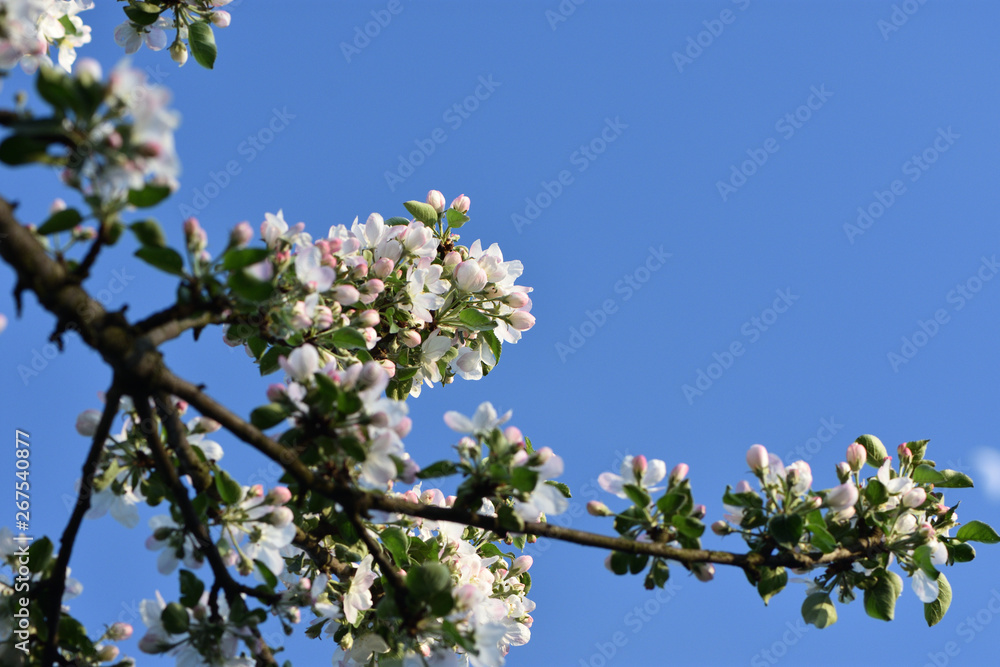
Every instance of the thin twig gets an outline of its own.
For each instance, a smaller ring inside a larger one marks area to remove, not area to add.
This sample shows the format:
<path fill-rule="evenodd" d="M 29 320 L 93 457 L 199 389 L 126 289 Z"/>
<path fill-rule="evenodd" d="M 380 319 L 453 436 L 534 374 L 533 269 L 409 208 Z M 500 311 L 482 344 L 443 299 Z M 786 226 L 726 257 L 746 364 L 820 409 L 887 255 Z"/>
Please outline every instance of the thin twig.
<path fill-rule="evenodd" d="M 80 486 L 76 504 L 60 540 L 59 554 L 53 571 L 46 584 L 49 588 L 43 601 L 44 613 L 49 628 L 49 632 L 44 651 L 44 664 L 50 665 L 58 659 L 59 623 L 67 570 L 77 536 L 85 514 L 90 509 L 93 490 L 94 476 L 98 467 L 116 413 L 117 415 L 121 393 L 114 380 L 106 395 L 106 405 L 93 437 L 92 443 L 83 466 Z"/>

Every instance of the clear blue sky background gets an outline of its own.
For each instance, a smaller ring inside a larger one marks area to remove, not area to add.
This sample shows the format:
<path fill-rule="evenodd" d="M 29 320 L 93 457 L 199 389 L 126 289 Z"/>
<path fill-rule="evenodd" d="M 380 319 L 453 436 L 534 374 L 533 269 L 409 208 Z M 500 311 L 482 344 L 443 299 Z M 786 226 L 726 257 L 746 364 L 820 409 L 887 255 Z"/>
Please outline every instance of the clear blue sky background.
<path fill-rule="evenodd" d="M 522 259 L 538 323 L 485 381 L 435 388 L 410 405 L 416 425 L 407 443 L 418 462 L 436 461 L 455 439 L 440 420 L 448 408 L 471 413 L 483 399 L 515 412 L 514 422 L 539 445 L 550 445 L 567 460 L 564 480 L 577 490 L 572 527 L 609 532 L 610 526 L 580 513 L 599 476 L 627 452 L 689 464 L 696 498 L 719 519 L 723 486 L 747 477 L 744 451 L 758 441 L 783 456 L 801 446 L 821 487 L 835 484 L 834 467 L 857 434 L 875 433 L 888 444 L 931 437 L 930 457 L 974 476 L 978 489 L 947 494 L 963 502 L 959 517 L 997 521 L 996 471 L 985 464 L 997 457 L 1000 279 L 976 283 L 1000 251 L 998 234 L 996 32 L 1000 9 L 991 2 L 902 2 L 915 11 L 889 33 L 893 2 L 586 2 L 556 23 L 559 3 L 401 2 L 402 11 L 348 61 L 341 50 L 387 3 L 239 3 L 230 28 L 217 32 L 221 55 L 213 73 L 142 50 L 135 63 L 159 69 L 185 117 L 177 137 L 184 168 L 180 192 L 156 211 L 174 243 L 180 241 L 181 203 L 197 208 L 218 250 L 233 224 L 279 210 L 316 233 L 374 211 L 393 216 L 432 188 L 473 198 L 464 241 L 499 242 L 507 258 Z M 792 585 L 766 608 L 739 571 L 724 570 L 708 585 L 675 568 L 673 597 L 661 605 L 635 578 L 617 579 L 604 568 L 602 551 L 555 545 L 535 551 L 532 642 L 511 652 L 510 665 L 770 665 L 763 651 L 783 656 L 783 664 L 933 664 L 992 665 L 1000 648 L 1000 550 L 983 546 L 975 563 L 948 570 L 956 595 L 948 616 L 929 630 L 909 584 L 889 625 L 866 617 L 860 600 L 842 608 L 835 627 L 798 634 L 804 585 Z M 60 533 L 87 443 L 72 430 L 76 413 L 96 406 L 110 374 L 77 340 L 25 384 L 16 369 L 43 351 L 52 322 L 29 297 L 25 317 L 4 332 L 4 429 L 32 432 L 35 532 Z M 139 599 L 177 590 L 176 578 L 155 574 L 155 554 L 144 550 L 145 524 L 130 532 L 109 519 L 85 524 L 72 569 L 86 587 L 74 607 L 90 625 L 131 616 Z M 175 370 L 244 412 L 263 401 L 265 383 L 247 359 L 207 331 L 204 344 L 171 343 L 165 357 Z M 109 302 L 137 317 L 164 306 L 174 286 L 140 265 L 128 238 L 96 269 L 90 288 L 106 289 L 115 269 L 132 278 Z M 0 170 L 3 195 L 22 200 L 22 219 L 39 221 L 59 191 L 52 173 Z M 84 51 L 110 68 L 120 55 L 110 33 L 121 17 L 117 3 L 103 2 L 85 15 L 95 42 Z M 436 132 L 445 139 L 393 190 L 385 176 Z M 227 462 L 241 474 L 275 477 L 231 439 L 222 438 Z M 276 109 L 289 121 L 252 160 L 243 142 L 268 126 Z M 331 645 L 301 640 L 288 647 L 299 664 L 326 664 Z M 482 77 L 498 84 L 466 119 L 447 111 L 475 93 Z M 196 198 L 232 160 L 241 172 L 209 201 Z M 717 183 L 731 179 L 733 166 L 754 172 L 723 198 Z M 643 272 L 651 247 L 672 253 L 660 269 Z M 907 362 L 892 366 L 888 353 L 903 354 L 904 337 L 921 345 Z M 684 395 L 701 370 L 716 377 L 701 395 Z M 530 224 L 515 225 L 512 214 L 526 215 L 527 199 L 545 206 Z M 743 353 L 725 368 L 709 366 L 736 342 Z M 849 239 L 860 206 L 879 216 Z M 785 313 L 768 313 L 780 290 L 795 297 Z M 555 199 L 539 198 L 564 169 L 566 185 Z M 704 45 L 679 67 L 674 57 L 700 36 Z M 740 550 L 740 541 L 706 536 L 709 547 Z M 599 142 L 608 118 L 621 124 L 609 144 Z M 913 337 L 941 309 L 935 336 Z M 5 100 L 27 80 L 20 76 L 5 83 Z M 8 295 L 13 274 L 2 269 L 3 292 Z M 624 289 L 626 275 L 642 282 L 639 290 Z"/>

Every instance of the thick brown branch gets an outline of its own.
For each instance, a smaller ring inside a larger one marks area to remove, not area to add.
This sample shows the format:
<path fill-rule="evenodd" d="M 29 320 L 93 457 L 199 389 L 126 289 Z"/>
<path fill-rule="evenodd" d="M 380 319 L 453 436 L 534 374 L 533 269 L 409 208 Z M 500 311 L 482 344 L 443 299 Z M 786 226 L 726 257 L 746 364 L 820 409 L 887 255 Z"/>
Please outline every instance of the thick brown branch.
<path fill-rule="evenodd" d="M 106 404 L 93 438 L 91 446 L 83 466 L 80 487 L 75 507 L 61 537 L 58 557 L 52 573 L 46 584 L 49 587 L 42 604 L 47 624 L 50 629 L 44 652 L 44 664 L 50 665 L 58 659 L 59 623 L 67 570 L 76 538 L 86 512 L 90 509 L 94 479 L 114 418 L 117 413 L 121 394 L 114 381 L 106 394 Z"/>

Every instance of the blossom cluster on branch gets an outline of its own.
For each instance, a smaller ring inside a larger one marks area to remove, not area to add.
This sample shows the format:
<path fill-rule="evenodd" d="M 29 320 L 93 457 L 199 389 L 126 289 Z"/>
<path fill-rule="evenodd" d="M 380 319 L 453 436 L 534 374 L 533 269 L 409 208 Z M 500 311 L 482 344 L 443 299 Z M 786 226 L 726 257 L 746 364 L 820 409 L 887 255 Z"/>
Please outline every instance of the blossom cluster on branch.
<path fill-rule="evenodd" d="M 200 220 L 181 221 L 183 243 L 173 248 L 160 224 L 139 210 L 154 207 L 177 189 L 180 165 L 172 140 L 179 121 L 166 91 L 123 62 L 105 80 L 99 63 L 74 54 L 90 33 L 75 15 L 91 3 L 36 0 L 0 1 L 0 66 L 34 69 L 42 114 L 22 104 L 0 116 L 9 132 L 0 144 L 0 161 L 12 166 L 39 164 L 55 167 L 83 211 L 59 198 L 41 225 L 23 225 L 0 198 L 0 255 L 17 273 L 16 304 L 30 291 L 56 319 L 53 341 L 75 332 L 113 371 L 103 408 L 81 412 L 75 429 L 92 442 L 83 462 L 76 501 L 58 546 L 47 537 L 34 540 L 25 566 L 10 530 L 0 528 L 0 564 L 13 575 L 0 577 L 0 659 L 6 665 L 131 665 L 114 644 L 132 634 L 131 626 L 114 623 L 92 637 L 65 604 L 83 589 L 68 573 L 73 547 L 84 520 L 109 515 L 131 529 L 140 525 L 140 505 L 159 508 L 143 532 L 160 572 L 180 585 L 151 586 L 140 612 L 146 627 L 139 651 L 175 657 L 178 665 L 276 665 L 285 636 L 300 626 L 311 639 L 330 640 L 334 665 L 499 667 L 510 650 L 529 641 L 533 622 L 531 557 L 517 552 L 540 537 L 600 548 L 615 575 L 643 575 L 645 588 L 662 587 L 679 567 L 708 583 L 719 564 L 740 567 L 766 603 L 796 575 L 811 573 L 802 610 L 805 620 L 822 629 L 838 617 L 832 596 L 847 604 L 862 590 L 867 614 L 890 621 L 907 576 L 931 626 L 948 610 L 952 592 L 941 567 L 974 559 L 972 542 L 997 543 L 1000 536 L 982 521 L 959 522 L 940 489 L 971 487 L 971 479 L 927 460 L 927 440 L 900 444 L 895 465 L 879 439 L 865 434 L 849 445 L 832 487 L 814 489 L 812 470 L 804 460 L 786 464 L 757 444 L 745 456 L 758 488 L 744 481 L 722 494 L 726 517 L 710 525 L 716 535 L 739 534 L 748 550 L 740 554 L 704 549 L 706 505 L 695 502 L 689 466 L 644 456 L 626 457 L 619 470 L 600 475 L 601 488 L 629 505 L 619 511 L 598 500 L 586 505 L 592 515 L 612 519 L 613 536 L 563 528 L 545 520 L 568 509 L 569 487 L 559 481 L 565 462 L 549 447 L 537 447 L 487 401 L 470 416 L 448 411 L 443 420 L 456 434 L 449 456 L 430 463 L 414 461 L 404 444 L 412 429 L 406 402 L 430 386 L 483 378 L 535 322 L 521 264 L 479 239 L 466 246 L 457 232 L 469 222 L 470 197 L 447 198 L 435 189 L 388 218 L 376 213 L 320 232 L 286 221 L 283 211 L 264 214 L 257 242 L 250 222 L 237 223 L 214 254 Z M 190 331 L 196 341 L 205 327 L 217 327 L 224 344 L 244 347 L 263 376 L 281 372 L 245 420 L 168 368 L 157 347 Z M 190 52 L 209 69 L 217 57 L 211 27 L 230 24 L 222 1 L 129 1 L 115 38 L 128 51 L 166 48 L 166 28 L 176 30 L 170 53 L 181 65 Z M 177 300 L 139 322 L 103 308 L 81 286 L 104 247 L 134 242 L 136 257 L 177 280 Z M 243 484 L 223 467 L 222 431 L 283 468 L 282 478 L 269 486 Z M 48 46 L 58 47 L 61 70 L 46 60 Z"/>

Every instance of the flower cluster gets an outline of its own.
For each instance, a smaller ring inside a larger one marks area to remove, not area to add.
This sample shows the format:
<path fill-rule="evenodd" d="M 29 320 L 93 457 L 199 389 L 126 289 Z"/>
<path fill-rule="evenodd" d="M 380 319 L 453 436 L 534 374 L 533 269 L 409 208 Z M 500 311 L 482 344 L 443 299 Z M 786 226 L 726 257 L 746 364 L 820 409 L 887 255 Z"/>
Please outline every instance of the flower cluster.
<path fill-rule="evenodd" d="M 753 445 L 745 457 L 760 486 L 759 494 L 745 481 L 724 495 L 725 518 L 712 525 L 713 532 L 722 535 L 739 532 L 754 553 L 776 548 L 796 553 L 822 556 L 840 549 L 862 549 L 850 568 L 830 568 L 812 581 L 802 612 L 807 621 L 824 628 L 837 620 L 830 596 L 835 590 L 841 603 L 855 599 L 855 588 L 864 591 L 866 613 L 882 620 L 892 619 L 895 601 L 902 591 L 901 578 L 888 567 L 896 561 L 919 599 L 925 604 L 928 623 L 933 625 L 944 615 L 951 597 L 950 586 L 937 566 L 970 560 L 975 552 L 966 540 L 992 539 L 992 529 L 972 521 L 951 538 L 950 530 L 958 525 L 954 507 L 948 509 L 938 488 L 971 488 L 972 482 L 964 473 L 937 469 L 932 461 L 924 459 L 928 440 L 903 443 L 897 449 L 899 460 L 896 469 L 880 439 L 865 434 L 847 448 L 846 459 L 835 467 L 841 484 L 828 490 L 812 491 L 812 474 L 806 461 L 798 461 L 787 465 L 761 445 Z M 783 588 L 788 578 L 782 567 L 759 573 L 758 589 L 766 601 Z M 867 463 L 876 469 L 876 474 L 862 481 L 862 470 Z M 879 548 L 865 546 L 878 539 Z"/>
<path fill-rule="evenodd" d="M 304 224 L 288 225 L 281 212 L 267 215 L 259 230 L 268 250 L 237 249 L 248 238 L 244 228 L 234 230 L 235 250 L 225 264 L 241 269 L 229 282 L 234 291 L 247 297 L 232 310 L 225 338 L 229 344 L 244 343 L 261 364 L 263 373 L 277 369 L 277 359 L 304 345 L 312 345 L 321 361 L 343 369 L 359 362 L 378 361 L 390 375 L 389 392 L 392 397 L 419 396 L 422 386 L 449 382 L 456 376 L 472 380 L 480 379 L 496 364 L 503 342 L 515 343 L 534 324 L 528 288 L 514 284 L 524 270 L 518 260 L 506 260 L 496 243 L 485 249 L 478 239 L 469 248 L 457 244 L 459 237 L 452 232 L 468 220 L 469 197 L 459 196 L 446 211 L 442 193 L 430 191 L 427 204 L 413 201 L 405 204 L 416 219 L 370 215 L 364 224 L 333 225 L 324 239 L 315 239 L 304 230 Z M 265 284 L 266 301 L 245 283 Z"/>
<path fill-rule="evenodd" d="M 179 160 L 176 154 L 173 133 L 179 123 L 179 115 L 168 107 L 171 97 L 167 88 L 149 83 L 145 73 L 123 62 L 113 70 L 107 81 L 103 80 L 101 66 L 93 59 L 80 59 L 73 76 L 45 66 L 39 73 L 39 93 L 54 108 L 52 117 L 37 118 L 24 111 L 9 124 L 14 133 L 1 144 L 0 159 L 11 165 L 41 162 L 62 168 L 61 180 L 84 196 L 99 221 L 117 221 L 117 214 L 128 204 L 151 205 L 178 187 Z M 39 230 L 43 234 L 63 231 L 78 224 L 83 217 L 72 208 L 44 223 Z"/>
<path fill-rule="evenodd" d="M 0 78 L 7 71 L 19 64 L 26 73 L 33 74 L 40 65 L 53 66 L 47 50 L 51 46 L 58 49 L 57 63 L 68 73 L 76 58 L 76 48 L 91 42 L 91 28 L 85 25 L 78 14 L 93 7 L 93 0 L 1 0 L 0 5 Z"/>
<path fill-rule="evenodd" d="M 643 455 L 623 457 L 620 473 L 606 472 L 599 476 L 598 483 L 605 491 L 632 502 L 632 506 L 620 513 L 613 512 L 601 501 L 589 501 L 587 511 L 594 516 L 615 516 L 614 529 L 622 536 L 634 541 L 662 543 L 675 548 L 700 549 L 705 526 L 702 520 L 707 512 L 704 505 L 694 503 L 690 483 L 687 479 L 689 468 L 685 463 L 676 464 L 668 476 L 665 462 L 658 459 L 649 460 Z M 669 576 L 669 559 L 657 557 L 650 560 L 648 555 L 614 551 L 606 561 L 606 567 L 616 574 L 639 574 L 649 568 L 644 584 L 646 588 L 663 587 Z M 684 563 L 700 581 L 710 581 L 714 576 L 714 566 L 710 563 Z M 654 503 L 652 493 L 666 491 Z M 667 487 L 658 486 L 666 477 Z"/>
<path fill-rule="evenodd" d="M 152 0 L 145 2 L 131 3 L 124 8 L 127 19 L 114 30 L 114 41 L 129 54 L 135 53 L 144 42 L 150 50 L 159 51 L 166 47 L 168 42 L 167 30 L 174 29 L 175 36 L 169 50 L 172 59 L 181 67 L 187 62 L 190 48 L 199 64 L 211 69 L 216 56 L 216 47 L 211 26 L 222 28 L 230 26 L 231 18 L 229 12 L 217 8 L 229 4 L 232 0 L 183 0 L 179 1 Z M 167 12 L 172 12 L 171 19 L 166 16 Z"/>

